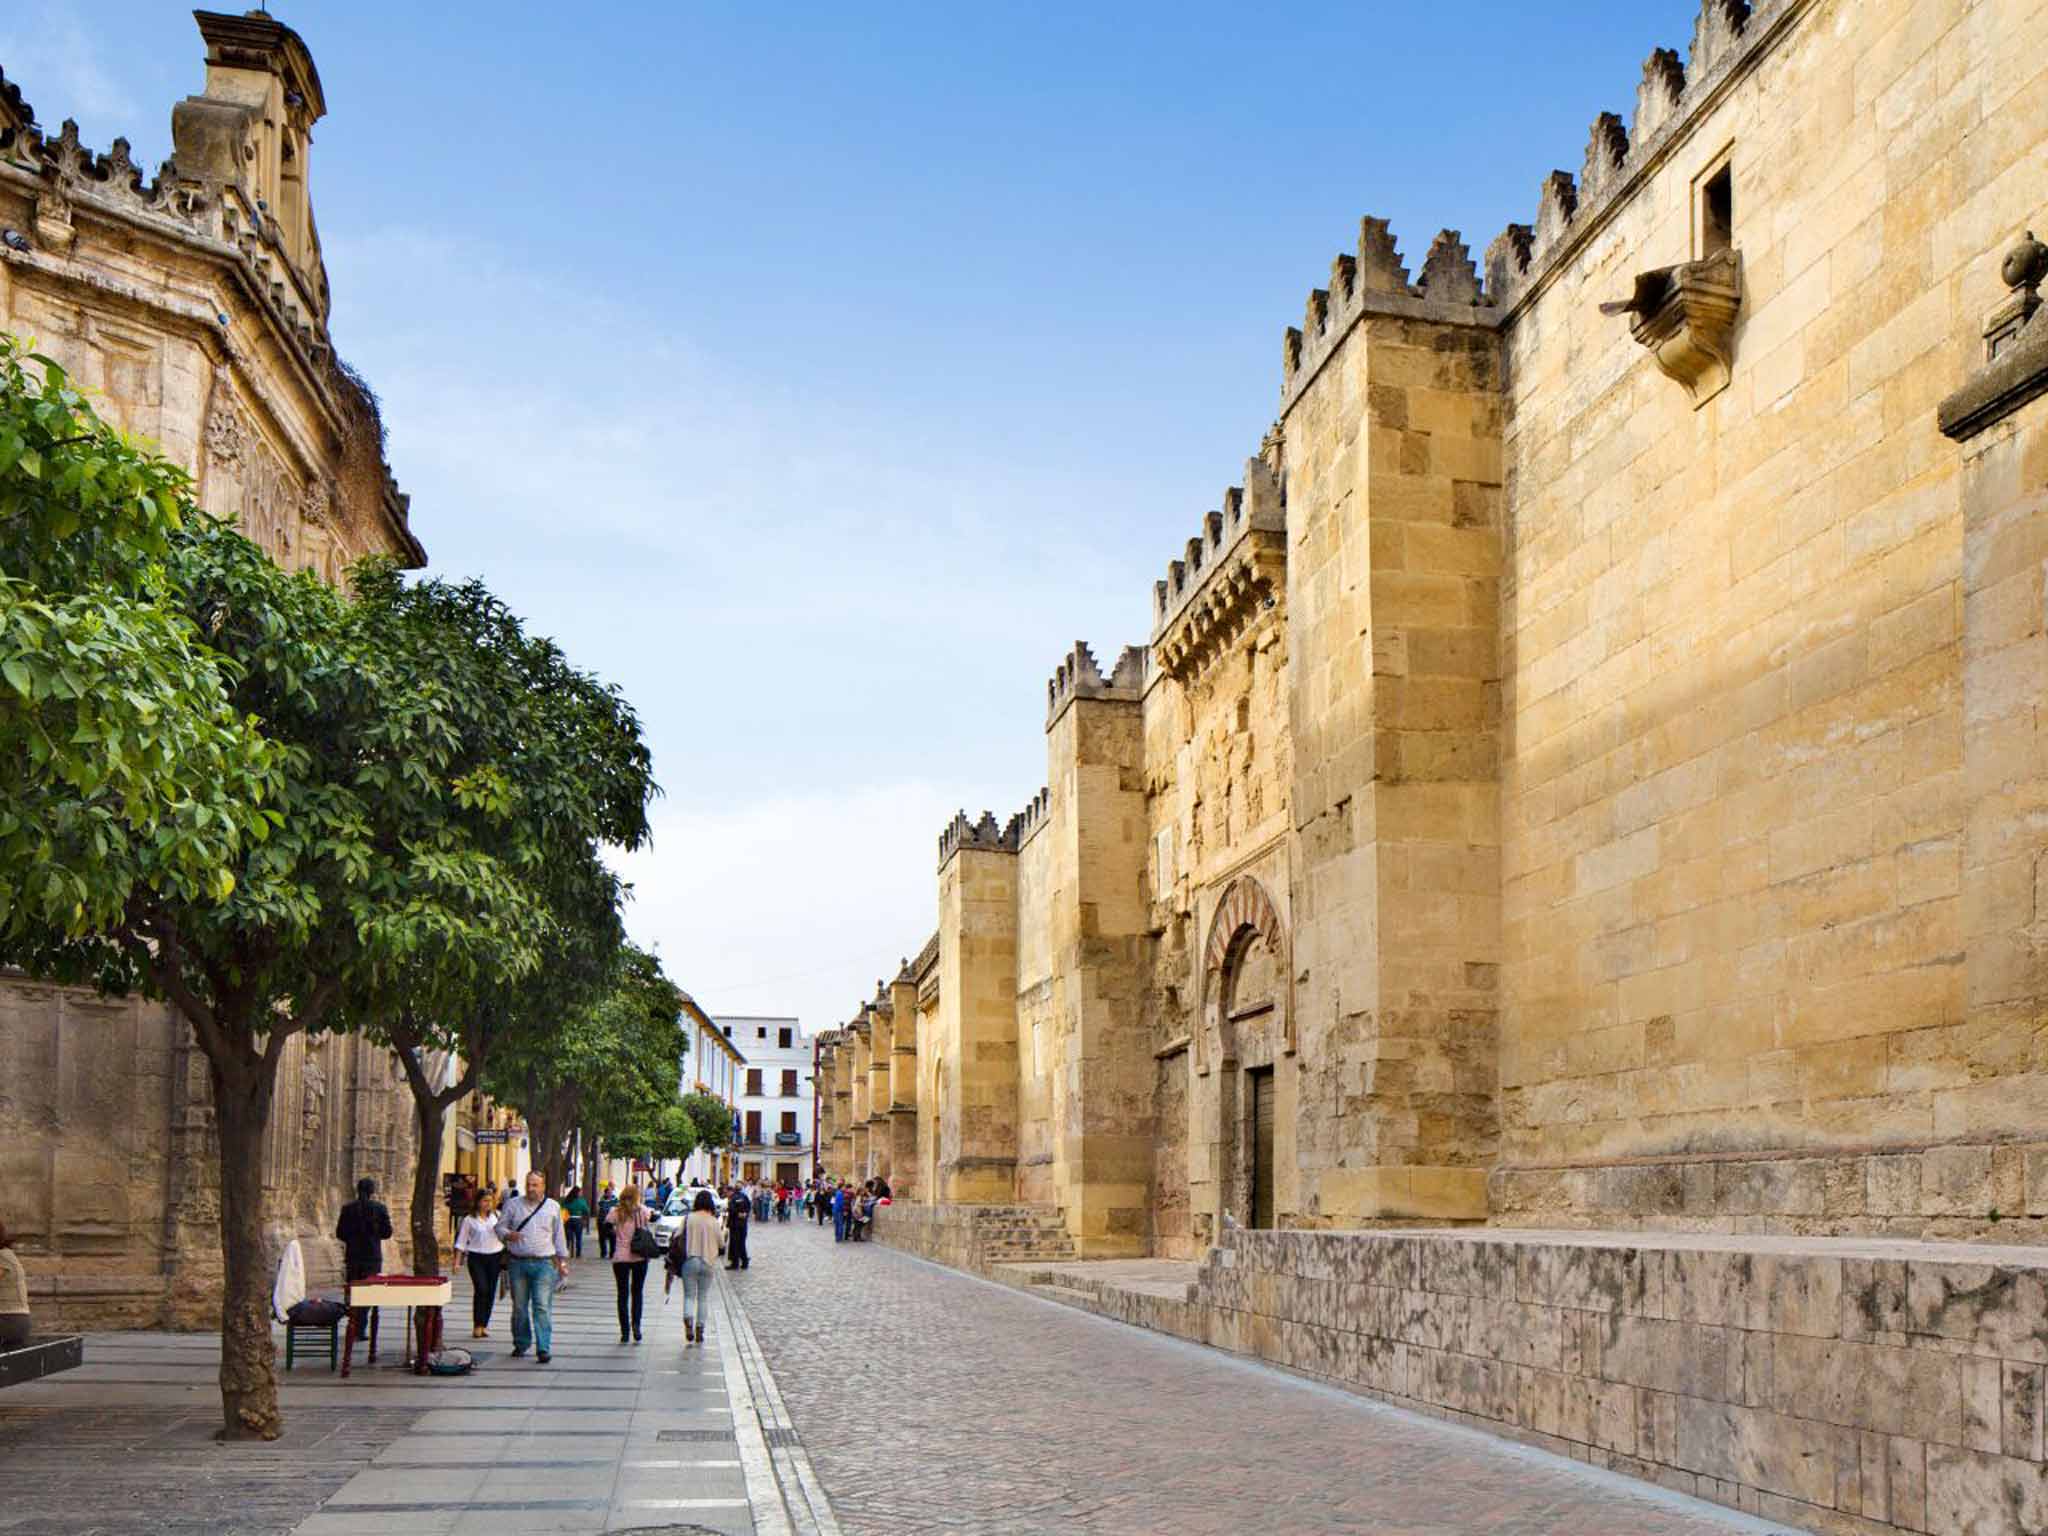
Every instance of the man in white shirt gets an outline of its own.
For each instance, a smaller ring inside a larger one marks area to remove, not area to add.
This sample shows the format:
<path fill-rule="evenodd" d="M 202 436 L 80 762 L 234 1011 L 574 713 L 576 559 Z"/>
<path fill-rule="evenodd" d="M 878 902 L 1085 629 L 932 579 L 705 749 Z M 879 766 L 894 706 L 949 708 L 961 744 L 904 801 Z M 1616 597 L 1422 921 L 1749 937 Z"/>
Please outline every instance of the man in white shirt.
<path fill-rule="evenodd" d="M 527 1174 L 524 1194 L 508 1201 L 498 1215 L 497 1232 L 508 1253 L 512 1309 L 513 1358 L 523 1357 L 532 1343 L 538 1364 L 547 1365 L 551 1358 L 553 1293 L 559 1280 L 566 1278 L 569 1248 L 560 1204 L 547 1197 L 544 1174 L 537 1169 Z"/>

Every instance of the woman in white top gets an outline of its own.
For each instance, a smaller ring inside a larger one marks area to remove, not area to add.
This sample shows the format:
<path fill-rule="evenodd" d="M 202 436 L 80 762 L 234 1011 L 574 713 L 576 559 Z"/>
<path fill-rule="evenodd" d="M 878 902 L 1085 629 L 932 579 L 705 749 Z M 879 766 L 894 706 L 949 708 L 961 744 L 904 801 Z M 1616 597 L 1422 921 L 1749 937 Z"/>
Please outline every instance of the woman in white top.
<path fill-rule="evenodd" d="M 708 1291 L 712 1278 L 712 1263 L 723 1247 L 723 1237 L 714 1199 L 709 1190 L 698 1190 L 692 1210 L 671 1241 L 666 1259 L 665 1291 L 680 1276 L 683 1284 L 686 1342 L 704 1343 Z"/>
<path fill-rule="evenodd" d="M 497 1200 L 493 1190 L 486 1188 L 479 1191 L 473 1212 L 463 1218 L 456 1244 L 457 1252 L 466 1255 L 469 1274 L 473 1284 L 473 1339 L 488 1338 L 488 1328 L 505 1262 L 504 1246 L 495 1229 Z"/>

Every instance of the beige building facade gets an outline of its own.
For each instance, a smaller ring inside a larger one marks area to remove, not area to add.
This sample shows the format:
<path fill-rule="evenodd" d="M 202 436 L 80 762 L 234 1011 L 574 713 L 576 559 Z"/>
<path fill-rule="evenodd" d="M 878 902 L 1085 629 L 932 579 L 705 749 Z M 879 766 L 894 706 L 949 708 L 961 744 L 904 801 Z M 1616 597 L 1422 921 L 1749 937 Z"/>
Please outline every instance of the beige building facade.
<path fill-rule="evenodd" d="M 1595 121 L 1582 170 L 1543 178 L 1536 213 L 1473 258 L 1446 230 L 1412 271 L 1384 222 L 1369 218 L 1284 343 L 1278 420 L 1151 594 L 1148 637 L 1107 664 L 1076 645 L 1048 684 L 1046 789 L 1011 820 L 959 818 L 939 839 L 936 937 L 821 1050 L 822 1147 L 831 1172 L 883 1173 L 921 1204 L 1051 1206 L 1084 1256 L 1199 1256 L 1226 1226 L 1337 1229 L 1423 1222 L 2037 1240 L 2048 1230 L 2048 801 L 2043 593 L 2046 402 L 2022 388 L 1955 431 L 1942 402 L 1980 376 L 1999 325 L 2035 345 L 2033 276 L 2001 270 L 2029 227 L 2048 229 L 2048 128 L 2039 0 L 1707 0 L 1686 57 L 1660 48 Z"/>
<path fill-rule="evenodd" d="M 0 324 L 58 361 L 111 421 L 154 442 L 192 475 L 200 504 L 233 519 L 282 563 L 338 580 L 350 560 L 380 552 L 416 567 L 426 559 L 386 465 L 374 398 L 334 352 L 326 329 L 331 300 L 309 193 L 314 127 L 326 110 L 320 80 L 303 41 L 269 16 L 200 13 L 205 85 L 172 109 L 173 158 L 147 183 L 119 139 L 104 154 L 82 146 L 74 123 L 46 132 L 17 83 L 0 77 Z M 0 984 L 0 1182 L 37 1313 L 55 1328 L 216 1322 L 221 1261 L 206 1066 L 186 1027 L 159 1006 L 9 980 Z M 316 1269 L 333 1254 L 329 1233 L 356 1177 L 378 1178 L 402 1234 L 413 1159 L 412 1105 L 395 1059 L 357 1039 L 292 1040 L 281 1066 L 264 1179 L 272 1239 L 306 1238 Z"/>

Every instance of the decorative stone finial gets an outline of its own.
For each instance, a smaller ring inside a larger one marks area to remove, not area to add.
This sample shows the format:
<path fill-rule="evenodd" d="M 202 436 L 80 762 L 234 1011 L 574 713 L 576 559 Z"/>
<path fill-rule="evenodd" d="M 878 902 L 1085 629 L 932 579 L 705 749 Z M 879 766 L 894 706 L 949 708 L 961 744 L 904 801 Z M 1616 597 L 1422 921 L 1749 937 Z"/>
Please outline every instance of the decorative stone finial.
<path fill-rule="evenodd" d="M 2042 304 L 2039 289 L 2048 272 L 2048 248 L 2029 229 L 2005 255 L 2000 273 L 2010 292 L 1999 301 L 1986 316 L 1982 332 L 1985 344 L 1985 362 L 1994 362 L 2016 342 Z"/>

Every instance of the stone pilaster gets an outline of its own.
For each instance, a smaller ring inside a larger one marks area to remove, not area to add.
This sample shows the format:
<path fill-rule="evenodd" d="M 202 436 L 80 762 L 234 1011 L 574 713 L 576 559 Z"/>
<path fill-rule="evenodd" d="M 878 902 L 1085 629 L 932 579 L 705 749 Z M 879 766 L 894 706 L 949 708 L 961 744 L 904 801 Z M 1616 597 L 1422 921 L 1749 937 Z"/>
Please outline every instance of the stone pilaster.
<path fill-rule="evenodd" d="M 939 872 L 941 998 L 937 1070 L 939 1127 L 938 1186 L 930 1197 L 944 1203 L 1001 1203 L 1014 1199 L 1018 1133 L 1018 1039 L 1016 1001 L 1017 919 L 1017 861 L 1014 848 L 995 833 L 991 822 L 988 837 L 965 840 L 949 849 Z"/>
<path fill-rule="evenodd" d="M 1498 339 L 1467 307 L 1403 299 L 1394 313 L 1374 313 L 1369 295 L 1355 327 L 1294 397 L 1282 425 L 1288 508 L 1295 816 L 1303 866 L 1318 872 L 1295 906 L 1302 1105 L 1317 1109 L 1300 1145 L 1304 1215 L 1337 1221 L 1414 1218 L 1484 1218 L 1487 1169 L 1498 1148 L 1496 983 L 1500 958 L 1499 760 L 1501 410 Z"/>
<path fill-rule="evenodd" d="M 1154 1064 L 1142 1000 L 1149 935 L 1141 864 L 1148 846 L 1143 778 L 1144 733 L 1134 665 L 1127 686 L 1078 693 L 1054 712 L 1047 729 L 1050 821 L 1037 835 L 1052 839 L 1049 923 L 1058 1012 L 1055 1020 L 1053 1161 L 1055 1194 L 1080 1253 L 1091 1258 L 1144 1253 L 1150 1184 Z"/>

